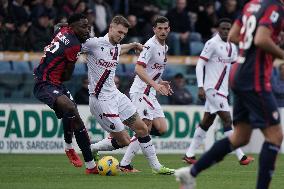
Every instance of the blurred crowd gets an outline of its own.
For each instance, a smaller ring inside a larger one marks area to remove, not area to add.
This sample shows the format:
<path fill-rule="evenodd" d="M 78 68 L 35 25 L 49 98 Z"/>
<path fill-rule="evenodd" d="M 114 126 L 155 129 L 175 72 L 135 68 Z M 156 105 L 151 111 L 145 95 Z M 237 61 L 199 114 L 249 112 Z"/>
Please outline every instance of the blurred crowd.
<path fill-rule="evenodd" d="M 108 24 L 114 15 L 119 14 L 124 15 L 129 21 L 131 25 L 127 37 L 124 42 L 138 41 L 143 43 L 153 35 L 151 23 L 157 15 L 164 15 L 170 20 L 171 32 L 168 41 L 170 55 L 198 55 L 202 49 L 204 42 L 210 38 L 215 31 L 215 25 L 218 19 L 222 17 L 227 17 L 233 20 L 237 17 L 240 9 L 240 5 L 243 5 L 244 0 L 156 0 L 54 0 L 0 0 L 0 51 L 42 51 L 45 46 L 50 42 L 53 32 L 53 26 L 59 22 L 66 22 L 68 17 L 74 13 L 82 13 L 86 14 L 91 26 L 91 36 L 103 36 L 107 31 Z"/>

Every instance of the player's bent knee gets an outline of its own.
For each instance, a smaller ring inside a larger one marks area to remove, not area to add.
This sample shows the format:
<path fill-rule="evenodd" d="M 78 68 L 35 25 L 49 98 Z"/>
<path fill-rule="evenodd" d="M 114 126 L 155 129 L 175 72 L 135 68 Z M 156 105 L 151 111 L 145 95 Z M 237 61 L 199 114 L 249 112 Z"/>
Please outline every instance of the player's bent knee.
<path fill-rule="evenodd" d="M 138 127 L 135 131 L 137 136 L 139 137 L 143 137 L 148 135 L 148 126 L 147 128 L 146 124 L 142 123 L 144 124 L 140 124 L 142 125 Z"/>
<path fill-rule="evenodd" d="M 235 149 L 243 146 L 249 143 L 250 138 L 245 137 L 241 137 L 237 136 L 234 132 L 229 138 L 230 138 L 230 141 L 232 145 Z"/>
<path fill-rule="evenodd" d="M 119 141 L 118 142 L 119 146 L 122 147 L 128 146 L 130 143 L 130 139 L 124 139 Z"/>

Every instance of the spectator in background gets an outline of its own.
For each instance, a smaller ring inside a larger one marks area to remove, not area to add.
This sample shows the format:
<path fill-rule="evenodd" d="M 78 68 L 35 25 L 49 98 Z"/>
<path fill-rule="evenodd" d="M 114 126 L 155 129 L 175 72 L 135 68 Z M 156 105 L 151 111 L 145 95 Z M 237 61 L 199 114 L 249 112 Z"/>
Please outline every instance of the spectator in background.
<path fill-rule="evenodd" d="M 82 86 L 75 94 L 74 99 L 76 103 L 77 104 L 81 104 L 88 105 L 89 103 L 89 95 L 88 86 L 89 82 L 87 77 L 84 77 L 82 80 Z"/>
<path fill-rule="evenodd" d="M 88 9 L 86 13 L 86 14 L 88 21 L 88 22 L 90 26 L 90 37 L 100 37 L 100 34 L 95 22 L 96 19 L 95 14 L 92 9 Z"/>
<path fill-rule="evenodd" d="M 32 10 L 31 17 L 32 21 L 35 22 L 39 16 L 40 15 L 44 14 L 48 15 L 50 22 L 53 25 L 57 15 L 56 10 L 53 5 L 54 4 L 54 0 L 46 0 L 41 3 L 37 4 Z"/>
<path fill-rule="evenodd" d="M 169 96 L 169 100 L 170 104 L 179 105 L 186 105 L 191 104 L 193 103 L 193 99 L 192 95 L 185 86 L 186 84 L 185 78 L 184 78 L 183 74 L 179 73 L 174 76 L 174 80 L 172 86 L 173 91 L 174 91 L 173 95 Z"/>
<path fill-rule="evenodd" d="M 30 49 L 30 42 L 29 37 L 27 34 L 29 27 L 27 22 L 19 22 L 16 27 L 16 31 L 11 34 L 8 43 L 7 50 L 20 51 L 29 51 Z"/>
<path fill-rule="evenodd" d="M 9 7 L 9 16 L 10 20 L 12 23 L 21 22 L 28 22 L 29 20 L 29 14 L 28 12 L 23 5 L 24 0 L 13 0 L 10 6 Z"/>
<path fill-rule="evenodd" d="M 110 5 L 112 10 L 115 15 L 119 14 L 124 15 L 129 15 L 129 0 L 106 0 L 106 2 Z"/>
<path fill-rule="evenodd" d="M 165 15 L 168 10 L 173 8 L 175 3 L 175 0 L 153 0 L 153 4 L 159 8 L 161 13 L 161 14 Z"/>
<path fill-rule="evenodd" d="M 278 74 L 274 74 L 272 78 L 272 89 L 277 101 L 278 106 L 280 107 L 284 107 L 284 63 L 281 63 L 279 66 L 279 72 Z"/>
<path fill-rule="evenodd" d="M 67 1 L 63 6 L 63 14 L 67 17 L 68 17 L 73 14 L 75 13 L 77 6 L 79 2 L 79 0 L 67 0 Z"/>
<path fill-rule="evenodd" d="M 96 25 L 99 30 L 100 34 L 100 36 L 105 34 L 106 32 L 107 34 L 107 29 L 110 22 L 112 18 L 112 11 L 110 7 L 107 3 L 102 0 L 90 0 L 89 6 L 90 10 L 91 8 L 95 14 L 95 21 Z"/>
<path fill-rule="evenodd" d="M 8 41 L 8 32 L 6 27 L 5 26 L 3 21 L 5 20 L 3 18 L 0 14 L 0 51 L 2 51 L 6 50 Z"/>
<path fill-rule="evenodd" d="M 237 0 L 224 0 L 224 2 L 221 7 L 219 11 L 217 13 L 219 18 L 228 18 L 232 20 L 235 20 L 238 16 L 237 4 Z"/>
<path fill-rule="evenodd" d="M 201 42 L 201 36 L 200 34 L 195 32 L 191 32 L 191 22 L 189 14 L 186 9 L 187 4 L 186 0 L 176 0 L 176 7 L 172 9 L 168 12 L 166 16 L 169 20 L 170 22 L 171 32 L 169 36 L 169 46 L 173 48 L 169 48 L 169 54 L 178 55 L 196 55 L 200 53 L 203 47 L 203 45 Z M 199 42 L 201 43 L 191 43 L 193 42 Z"/>
<path fill-rule="evenodd" d="M 125 43 L 137 42 L 141 42 L 141 37 L 139 32 L 139 28 L 137 26 L 137 17 L 134 15 L 129 15 L 128 14 L 127 19 L 130 25 L 125 41 L 127 42 Z"/>
<path fill-rule="evenodd" d="M 129 4 L 130 8 L 129 10 L 129 14 L 135 14 L 138 19 L 143 21 L 150 20 L 150 17 L 154 14 L 159 14 L 160 11 L 159 8 L 154 5 L 152 0 L 129 0 Z"/>
<path fill-rule="evenodd" d="M 9 3 L 8 0 L 0 0 L 0 16 L 4 17 L 2 18 L 8 17 L 8 12 L 9 14 L 8 7 Z"/>
<path fill-rule="evenodd" d="M 206 3 L 204 6 L 200 6 L 198 13 L 198 19 L 196 23 L 196 30 L 202 35 L 203 41 L 205 41 L 209 40 L 216 31 L 216 28 L 213 28 L 216 26 L 218 19 L 217 15 L 215 11 L 215 6 L 214 2 L 209 2 L 210 3 Z"/>
<path fill-rule="evenodd" d="M 33 51 L 42 51 L 46 45 L 47 46 L 50 42 L 50 36 L 52 36 L 53 32 L 51 27 L 49 25 L 49 18 L 47 14 L 43 13 L 43 14 L 39 16 L 37 20 L 31 27 L 28 34 L 29 36 L 31 47 Z"/>

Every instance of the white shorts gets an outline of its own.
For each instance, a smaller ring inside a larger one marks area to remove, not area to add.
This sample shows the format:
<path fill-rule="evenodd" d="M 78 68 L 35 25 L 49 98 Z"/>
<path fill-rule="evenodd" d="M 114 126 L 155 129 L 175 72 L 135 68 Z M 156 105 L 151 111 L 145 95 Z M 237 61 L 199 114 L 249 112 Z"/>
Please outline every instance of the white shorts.
<path fill-rule="evenodd" d="M 90 98 L 90 110 L 92 114 L 101 126 L 102 128 L 108 132 L 119 132 L 125 130 L 125 125 L 122 123 L 130 117 L 136 112 L 136 108 L 128 97 L 120 92 L 119 93 L 109 100 L 98 100 L 95 96 L 91 95 Z"/>
<path fill-rule="evenodd" d="M 205 92 L 206 94 L 205 111 L 206 112 L 211 112 L 209 113 L 213 114 L 219 111 L 227 111 L 229 112 L 230 110 L 227 97 L 223 96 L 223 95 L 218 93 L 215 89 L 209 89 Z"/>
<path fill-rule="evenodd" d="M 159 117 L 165 117 L 164 113 L 156 97 L 154 96 L 146 96 L 145 94 L 137 93 L 131 93 L 130 96 L 131 100 L 136 107 L 138 113 L 141 118 L 141 119 L 145 119 L 152 120 Z"/>

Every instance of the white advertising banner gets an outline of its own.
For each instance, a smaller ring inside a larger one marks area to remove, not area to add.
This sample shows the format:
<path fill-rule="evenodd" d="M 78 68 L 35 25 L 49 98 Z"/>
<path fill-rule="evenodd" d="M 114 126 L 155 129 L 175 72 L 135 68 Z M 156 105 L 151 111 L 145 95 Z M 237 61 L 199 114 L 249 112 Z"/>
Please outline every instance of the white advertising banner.
<path fill-rule="evenodd" d="M 61 120 L 57 119 L 53 111 L 47 105 L 21 104 L 0 104 L 0 153 L 64 153 L 64 145 L 62 124 Z M 156 147 L 157 153 L 184 153 L 189 145 L 193 136 L 195 129 L 201 121 L 203 114 L 203 106 L 163 106 L 168 126 L 168 131 L 161 137 L 153 137 L 153 141 Z M 108 136 L 107 132 L 104 132 L 96 121 L 91 115 L 88 106 L 78 106 L 79 112 L 88 130 L 90 138 L 94 142 Z M 209 130 L 205 141 L 198 151 L 201 152 L 211 147 L 214 141 L 223 137 L 223 133 L 220 120 L 216 119 L 215 123 Z M 263 137 L 259 131 L 254 131 L 250 144 L 243 148 L 246 152 L 257 153 L 259 152 L 263 141 Z M 283 108 L 281 111 L 282 123 L 284 119 L 284 111 Z M 117 150 L 116 153 L 122 153 L 124 149 L 120 150 Z M 282 145 L 282 154 L 284 151 L 284 145 Z M 76 144 L 75 138 L 72 143 Z M 79 151 L 78 147 L 76 145 L 77 151 Z M 129 132 L 131 136 L 133 133 Z"/>

